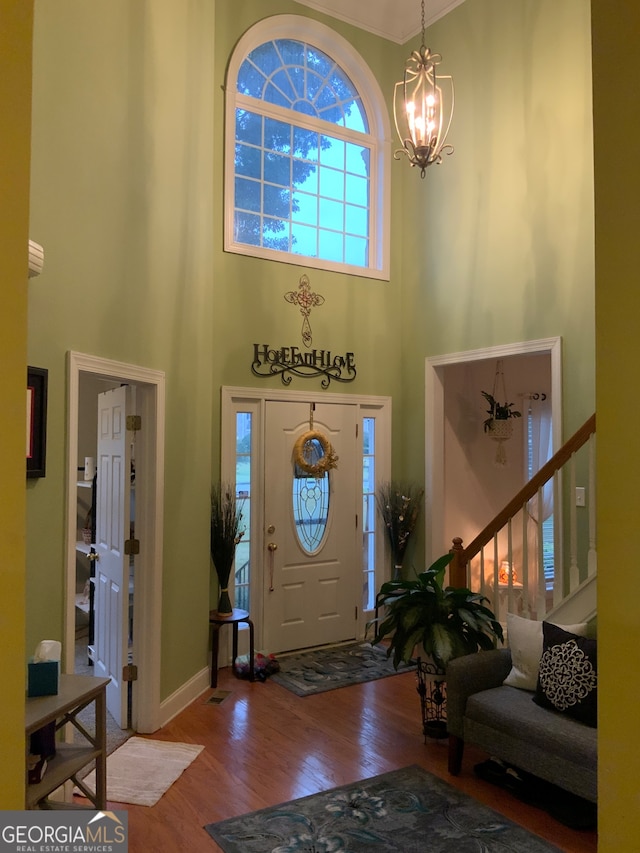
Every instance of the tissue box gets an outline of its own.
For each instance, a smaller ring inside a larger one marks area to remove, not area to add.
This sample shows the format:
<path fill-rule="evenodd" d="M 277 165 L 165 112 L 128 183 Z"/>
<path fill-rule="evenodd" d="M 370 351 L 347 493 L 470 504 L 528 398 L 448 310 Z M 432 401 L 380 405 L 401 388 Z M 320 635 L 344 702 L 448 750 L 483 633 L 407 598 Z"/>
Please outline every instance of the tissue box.
<path fill-rule="evenodd" d="M 31 697 L 49 695 L 54 695 L 58 693 L 58 685 L 59 661 L 43 661 L 41 662 L 28 662 L 28 696 Z"/>

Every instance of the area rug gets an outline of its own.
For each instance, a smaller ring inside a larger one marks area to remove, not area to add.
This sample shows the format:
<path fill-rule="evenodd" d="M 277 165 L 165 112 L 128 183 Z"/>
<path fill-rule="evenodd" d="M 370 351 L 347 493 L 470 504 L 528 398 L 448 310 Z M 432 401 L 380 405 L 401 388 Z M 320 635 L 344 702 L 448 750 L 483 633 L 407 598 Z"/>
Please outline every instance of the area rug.
<path fill-rule="evenodd" d="M 281 685 L 299 696 L 305 696 L 390 676 L 413 670 L 416 666 L 403 664 L 396 670 L 391 659 L 387 657 L 387 649 L 383 646 L 373 646 L 369 643 L 356 643 L 346 645 L 330 647 L 278 657 L 281 671 L 271 676 L 271 680 Z"/>
<path fill-rule="evenodd" d="M 199 745 L 158 741 L 134 736 L 130 738 L 118 749 L 107 757 L 107 799 L 114 802 L 148 806 L 153 806 L 179 777 L 205 747 Z M 93 791 L 95 783 L 95 770 L 87 777 L 86 782 Z"/>
<path fill-rule="evenodd" d="M 411 766 L 402 769 L 283 804 L 205 826 L 207 831 L 225 853 L 288 853 L 311 850 L 321 853 L 371 853 L 375 851 L 394 851 L 404 853 L 462 853 L 469 851 L 484 853 L 559 853 L 559 849 L 462 793 L 418 766 Z"/>

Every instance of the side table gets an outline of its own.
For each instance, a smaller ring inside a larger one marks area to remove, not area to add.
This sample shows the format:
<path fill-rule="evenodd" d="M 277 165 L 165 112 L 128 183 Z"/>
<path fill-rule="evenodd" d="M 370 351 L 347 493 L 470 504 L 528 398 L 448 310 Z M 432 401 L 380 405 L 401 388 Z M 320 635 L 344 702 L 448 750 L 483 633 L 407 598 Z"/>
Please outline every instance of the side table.
<path fill-rule="evenodd" d="M 232 666 L 234 674 L 238 675 L 236 664 L 236 659 L 238 655 L 238 627 L 240 623 L 246 623 L 249 627 L 249 680 L 254 682 L 254 627 L 247 611 L 234 608 L 231 614 L 220 614 L 215 610 L 211 610 L 209 616 L 209 622 L 212 627 L 212 640 L 211 649 L 212 653 L 211 674 L 211 687 L 215 688 L 217 684 L 219 633 L 221 626 L 229 624 L 233 626 L 232 659 Z"/>
<path fill-rule="evenodd" d="M 49 763 L 43 778 L 39 783 L 28 784 L 28 775 L 25 766 L 26 788 L 26 809 L 35 809 L 54 790 L 70 779 L 80 788 L 96 809 L 103 810 L 106 806 L 106 687 L 110 679 L 83 675 L 63 674 L 59 677 L 58 694 L 27 698 L 25 720 L 26 750 L 28 754 L 30 735 L 55 720 L 56 731 L 69 723 L 73 724 L 83 736 L 83 744 L 57 743 L 55 756 Z M 92 702 L 95 708 L 95 735 L 91 736 L 76 719 L 77 714 Z M 95 791 L 90 791 L 75 775 L 94 759 L 95 761 Z"/>

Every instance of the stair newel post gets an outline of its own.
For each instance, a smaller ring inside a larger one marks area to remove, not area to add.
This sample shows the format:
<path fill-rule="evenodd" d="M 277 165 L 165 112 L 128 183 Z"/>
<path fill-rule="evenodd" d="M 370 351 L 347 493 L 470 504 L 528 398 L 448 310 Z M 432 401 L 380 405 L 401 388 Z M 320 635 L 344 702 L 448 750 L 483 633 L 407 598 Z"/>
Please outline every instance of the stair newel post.
<path fill-rule="evenodd" d="M 452 587 L 463 587 L 467 586 L 467 571 L 465 551 L 463 547 L 463 539 L 455 536 L 452 541 L 453 545 L 449 552 L 453 554 L 453 558 L 449 566 L 449 582 Z"/>

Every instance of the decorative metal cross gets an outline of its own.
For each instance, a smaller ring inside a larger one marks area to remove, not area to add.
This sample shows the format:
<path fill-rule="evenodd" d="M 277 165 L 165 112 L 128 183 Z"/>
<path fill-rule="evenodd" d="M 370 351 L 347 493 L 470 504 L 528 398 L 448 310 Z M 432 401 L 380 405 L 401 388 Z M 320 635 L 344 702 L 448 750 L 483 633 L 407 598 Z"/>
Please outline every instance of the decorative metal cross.
<path fill-rule="evenodd" d="M 303 319 L 301 334 L 303 343 L 306 347 L 310 347 L 312 342 L 312 333 L 309 320 L 310 313 L 313 307 L 321 306 L 325 301 L 323 296 L 311 291 L 310 282 L 307 275 L 303 274 L 299 280 L 298 291 L 292 291 L 285 293 L 284 297 L 287 302 L 299 306 Z"/>

